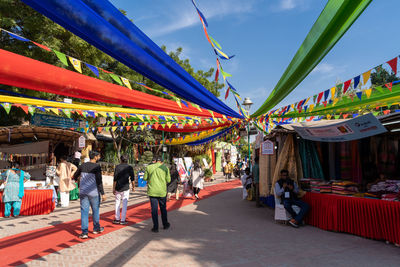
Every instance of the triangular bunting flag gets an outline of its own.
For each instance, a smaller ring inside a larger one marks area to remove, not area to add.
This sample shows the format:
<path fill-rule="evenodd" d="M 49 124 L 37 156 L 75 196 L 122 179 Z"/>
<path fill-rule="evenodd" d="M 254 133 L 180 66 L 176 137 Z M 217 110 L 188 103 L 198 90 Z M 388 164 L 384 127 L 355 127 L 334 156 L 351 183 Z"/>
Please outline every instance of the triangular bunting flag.
<path fill-rule="evenodd" d="M 325 108 L 327 105 L 327 101 L 324 101 L 322 102 Z"/>
<path fill-rule="evenodd" d="M 392 82 L 385 84 L 386 87 L 391 91 L 392 91 Z"/>
<path fill-rule="evenodd" d="M 363 78 L 363 81 L 364 85 L 367 83 L 370 78 L 371 72 L 371 70 L 368 71 L 362 74 Z"/>
<path fill-rule="evenodd" d="M 99 77 L 99 72 L 98 68 L 94 66 L 87 63 L 84 64 L 98 77 Z"/>
<path fill-rule="evenodd" d="M 396 57 L 391 60 L 387 62 L 390 66 L 394 74 L 397 74 L 397 57 Z"/>
<path fill-rule="evenodd" d="M 68 58 L 71 63 L 77 72 L 78 71 L 80 73 L 82 73 L 81 62 L 81 61 L 72 57 L 68 56 Z"/>
<path fill-rule="evenodd" d="M 344 83 L 343 94 L 345 94 L 349 88 L 352 80 L 351 79 L 345 82 Z"/>
<path fill-rule="evenodd" d="M 65 65 L 68 66 L 68 63 L 67 58 L 65 54 L 56 50 L 53 50 L 53 51 L 61 62 Z"/>
<path fill-rule="evenodd" d="M 326 102 L 328 98 L 330 93 L 330 89 L 326 90 L 324 92 L 324 101 Z"/>
<path fill-rule="evenodd" d="M 119 76 L 115 74 L 111 73 L 109 73 L 109 74 L 113 80 L 117 82 L 118 84 L 122 86 L 123 85 Z"/>
<path fill-rule="evenodd" d="M 362 93 L 364 92 L 360 91 L 362 92 L 356 92 L 356 94 L 360 101 L 362 100 Z"/>
<path fill-rule="evenodd" d="M 336 87 L 332 87 L 331 90 L 331 99 L 334 99 L 335 97 Z"/>
<path fill-rule="evenodd" d="M 129 80 L 123 77 L 120 77 L 122 81 L 125 86 L 132 90 L 131 84 L 130 84 Z"/>
<path fill-rule="evenodd" d="M 354 82 L 354 88 L 356 89 L 360 83 L 360 76 L 360 75 L 353 78 Z"/>
<path fill-rule="evenodd" d="M 313 98 L 313 102 L 315 105 L 316 101 L 318 95 L 314 95 Z"/>
<path fill-rule="evenodd" d="M 317 102 L 317 104 L 319 104 L 324 94 L 324 92 L 320 92 L 318 95 Z"/>
<path fill-rule="evenodd" d="M 371 87 L 370 89 L 365 90 L 366 95 L 368 99 L 370 98 L 372 91 Z"/>
<path fill-rule="evenodd" d="M 35 107 L 29 105 L 29 106 L 28 110 L 31 115 L 33 116 L 35 111 Z"/>

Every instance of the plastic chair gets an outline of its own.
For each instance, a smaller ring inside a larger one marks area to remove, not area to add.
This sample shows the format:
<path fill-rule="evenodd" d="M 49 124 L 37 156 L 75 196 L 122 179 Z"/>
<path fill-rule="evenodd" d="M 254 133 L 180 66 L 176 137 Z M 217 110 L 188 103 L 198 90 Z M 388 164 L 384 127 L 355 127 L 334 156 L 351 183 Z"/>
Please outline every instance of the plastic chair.
<path fill-rule="evenodd" d="M 281 204 L 280 198 L 278 198 L 274 193 L 275 201 L 275 217 L 274 215 L 275 221 L 282 221 L 286 224 L 290 219 L 292 219 L 291 215 L 285 209 L 283 204 Z M 298 214 L 300 212 L 300 208 L 298 206 L 294 205 L 292 205 L 293 210 Z"/>

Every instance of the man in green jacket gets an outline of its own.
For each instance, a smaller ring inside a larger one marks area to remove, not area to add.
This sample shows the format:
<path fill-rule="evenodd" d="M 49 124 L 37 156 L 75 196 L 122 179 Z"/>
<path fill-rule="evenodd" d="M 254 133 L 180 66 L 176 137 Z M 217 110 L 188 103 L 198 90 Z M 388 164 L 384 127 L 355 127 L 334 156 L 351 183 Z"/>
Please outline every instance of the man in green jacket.
<path fill-rule="evenodd" d="M 158 232 L 158 206 L 160 206 L 161 216 L 164 229 L 167 229 L 171 226 L 167 219 L 166 201 L 167 189 L 167 184 L 171 181 L 170 172 L 168 168 L 163 164 L 161 158 L 157 158 L 157 162 L 147 166 L 145 171 L 144 180 L 147 181 L 147 193 L 150 199 L 151 205 L 151 212 L 152 216 L 153 224 L 152 232 Z"/>

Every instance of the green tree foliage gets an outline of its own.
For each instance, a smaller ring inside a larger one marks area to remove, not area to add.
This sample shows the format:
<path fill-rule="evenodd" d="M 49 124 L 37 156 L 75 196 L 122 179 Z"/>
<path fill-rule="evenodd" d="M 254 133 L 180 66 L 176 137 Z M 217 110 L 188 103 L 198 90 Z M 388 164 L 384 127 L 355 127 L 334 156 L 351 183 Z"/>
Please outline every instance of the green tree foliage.
<path fill-rule="evenodd" d="M 395 81 L 400 80 L 400 78 L 398 77 L 392 72 L 389 73 L 388 71 L 380 66 L 376 68 L 376 72 L 372 73 L 371 74 L 371 81 L 372 87 L 381 86 L 387 83 L 389 83 Z"/>

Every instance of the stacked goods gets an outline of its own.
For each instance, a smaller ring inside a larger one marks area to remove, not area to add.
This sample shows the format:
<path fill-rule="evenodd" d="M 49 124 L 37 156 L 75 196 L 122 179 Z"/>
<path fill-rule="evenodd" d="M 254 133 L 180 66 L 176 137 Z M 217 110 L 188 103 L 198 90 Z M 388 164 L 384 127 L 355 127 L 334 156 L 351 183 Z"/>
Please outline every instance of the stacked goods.
<path fill-rule="evenodd" d="M 331 193 L 332 191 L 332 187 L 330 183 L 328 182 L 320 182 L 319 186 L 320 192 L 321 193 Z"/>
<path fill-rule="evenodd" d="M 314 179 L 310 181 L 310 184 L 311 192 L 320 192 L 320 185 L 321 181 L 319 180 Z"/>
<path fill-rule="evenodd" d="M 391 201 L 398 200 L 400 199 L 399 195 L 400 193 L 400 180 L 388 180 L 384 181 L 381 181 L 376 184 L 372 185 L 369 191 L 368 192 L 382 198 L 382 199 Z"/>
<path fill-rule="evenodd" d="M 301 189 L 307 192 L 310 192 L 311 191 L 310 182 L 313 179 L 309 178 L 303 178 L 299 180 L 299 185 Z"/>
<path fill-rule="evenodd" d="M 353 195 L 359 192 L 358 188 L 358 184 L 350 181 L 337 181 L 332 183 L 332 193 L 342 195 Z"/>

